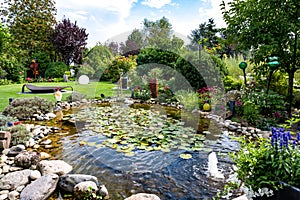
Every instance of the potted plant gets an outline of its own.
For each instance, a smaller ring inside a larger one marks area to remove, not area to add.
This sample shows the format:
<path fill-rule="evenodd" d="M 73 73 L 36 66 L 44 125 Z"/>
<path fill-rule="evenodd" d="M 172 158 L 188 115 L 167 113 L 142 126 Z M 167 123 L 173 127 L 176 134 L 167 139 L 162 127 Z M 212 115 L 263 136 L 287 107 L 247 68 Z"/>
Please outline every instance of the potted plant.
<path fill-rule="evenodd" d="M 241 146 L 240 151 L 229 154 L 237 166 L 237 177 L 240 181 L 239 187 L 244 187 L 244 190 L 250 198 L 259 199 L 287 199 L 292 200 L 300 199 L 300 176 L 300 133 L 293 137 L 290 132 L 285 131 L 283 128 L 277 128 L 271 127 L 271 133 L 272 133 L 270 138 L 262 138 L 252 141 L 247 141 L 244 137 L 240 142 Z M 289 193 L 289 198 L 285 197 Z"/>

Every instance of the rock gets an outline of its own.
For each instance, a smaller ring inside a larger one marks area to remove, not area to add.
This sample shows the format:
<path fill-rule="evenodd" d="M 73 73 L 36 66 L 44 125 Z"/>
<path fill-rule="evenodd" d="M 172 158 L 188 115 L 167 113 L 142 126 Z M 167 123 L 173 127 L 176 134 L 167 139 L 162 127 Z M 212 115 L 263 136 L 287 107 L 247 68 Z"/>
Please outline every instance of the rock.
<path fill-rule="evenodd" d="M 45 145 L 45 149 L 50 149 L 54 147 L 53 145 Z"/>
<path fill-rule="evenodd" d="M 96 185 L 98 185 L 98 181 L 97 177 L 89 175 L 79 174 L 67 174 L 60 177 L 59 186 L 62 189 L 67 192 L 73 192 L 74 187 L 81 182 L 87 181 L 91 181 L 95 182 Z"/>
<path fill-rule="evenodd" d="M 234 131 L 238 129 L 237 128 L 235 125 L 231 125 L 231 123 L 228 127 L 228 128 L 230 131 Z"/>
<path fill-rule="evenodd" d="M 31 170 L 27 169 L 19 171 L 9 173 L 4 176 L 0 181 L 0 189 L 7 190 L 13 190 L 22 185 L 28 184 L 29 182 L 29 177 L 31 173 Z"/>
<path fill-rule="evenodd" d="M 11 200 L 15 200 L 19 199 L 19 197 L 20 193 L 16 191 L 10 191 L 12 192 L 8 193 L 8 199 Z"/>
<path fill-rule="evenodd" d="M 8 165 L 4 165 L 2 168 L 2 173 L 6 174 L 7 173 L 9 172 L 10 166 Z"/>
<path fill-rule="evenodd" d="M 125 199 L 126 200 L 159 200 L 161 199 L 157 196 L 153 194 L 139 193 L 134 195 L 133 195 Z"/>
<path fill-rule="evenodd" d="M 108 195 L 108 191 L 106 187 L 104 186 L 106 185 L 101 185 L 99 188 L 99 189 L 98 193 L 103 197 L 109 196 Z"/>
<path fill-rule="evenodd" d="M 2 190 L 1 192 L 0 190 L 0 195 L 4 194 L 8 194 L 9 192 L 9 190 Z"/>
<path fill-rule="evenodd" d="M 11 166 L 9 169 L 10 172 L 19 171 L 20 170 L 24 170 L 22 169 L 24 168 L 20 167 Z"/>
<path fill-rule="evenodd" d="M 10 145 L 11 137 L 11 133 L 8 131 L 0 131 L 0 138 L 4 138 L 4 140 L 0 140 L 0 149 L 8 149 Z"/>
<path fill-rule="evenodd" d="M 56 174 L 60 176 L 68 173 L 73 169 L 72 166 L 65 162 L 61 160 L 43 160 L 38 163 L 37 167 L 41 173 L 42 175 L 51 174 Z"/>
<path fill-rule="evenodd" d="M 0 158 L 0 163 L 5 163 L 6 162 L 8 157 L 6 155 L 2 155 Z"/>
<path fill-rule="evenodd" d="M 41 143 L 41 144 L 46 145 L 50 145 L 52 142 L 52 140 L 48 139 L 42 142 Z"/>
<path fill-rule="evenodd" d="M 81 182 L 76 185 L 75 184 L 74 191 L 74 195 L 76 198 L 76 199 L 80 200 L 84 198 L 87 194 L 91 194 L 92 193 L 96 194 L 96 193 L 98 190 L 96 183 L 92 181 L 83 181 L 85 182 Z"/>
<path fill-rule="evenodd" d="M 9 151 L 11 150 L 9 149 L 4 149 L 2 152 L 3 155 L 8 155 Z"/>
<path fill-rule="evenodd" d="M 247 196 L 245 195 L 241 195 L 243 196 L 240 196 L 236 198 L 232 199 L 233 200 L 248 200 Z"/>
<path fill-rule="evenodd" d="M 9 194 L 3 194 L 1 195 L 0 196 L 0 200 L 3 200 L 7 199 L 8 195 Z"/>
<path fill-rule="evenodd" d="M 51 157 L 51 155 L 45 152 L 40 152 L 41 158 L 41 160 L 43 160 L 47 159 Z"/>
<path fill-rule="evenodd" d="M 39 153 L 37 152 L 29 151 L 31 152 L 22 152 L 20 153 L 16 156 L 14 161 L 16 165 L 21 167 L 28 168 L 32 165 L 36 165 L 41 161 L 41 157 Z"/>
<path fill-rule="evenodd" d="M 32 170 L 30 175 L 30 179 L 33 180 L 35 180 L 41 177 L 41 175 L 40 171 L 36 170 Z"/>
<path fill-rule="evenodd" d="M 59 176 L 56 174 L 48 174 L 46 175 L 45 175 L 32 182 L 23 189 L 20 195 L 20 200 L 45 200 L 49 198 L 55 190 L 58 182 L 59 180 Z"/>
<path fill-rule="evenodd" d="M 23 145 L 16 145 L 18 146 L 14 146 L 10 148 L 10 150 L 7 155 L 10 156 L 15 156 L 21 152 L 25 150 L 26 147 Z"/>
<path fill-rule="evenodd" d="M 46 116 L 47 117 L 51 119 L 55 118 L 57 116 L 53 113 L 47 113 Z"/>
<path fill-rule="evenodd" d="M 36 144 L 34 139 L 32 138 L 30 138 L 26 143 L 27 148 L 28 147 L 32 147 Z"/>

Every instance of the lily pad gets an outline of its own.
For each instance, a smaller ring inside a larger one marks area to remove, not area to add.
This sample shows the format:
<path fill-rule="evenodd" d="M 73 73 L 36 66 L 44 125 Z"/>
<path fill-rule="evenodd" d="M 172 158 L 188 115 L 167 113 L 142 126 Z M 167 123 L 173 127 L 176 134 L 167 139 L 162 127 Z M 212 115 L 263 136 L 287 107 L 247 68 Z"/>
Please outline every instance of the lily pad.
<path fill-rule="evenodd" d="M 180 157 L 183 159 L 188 159 L 192 158 L 192 155 L 191 154 L 187 154 L 183 153 L 184 154 L 180 154 Z"/>

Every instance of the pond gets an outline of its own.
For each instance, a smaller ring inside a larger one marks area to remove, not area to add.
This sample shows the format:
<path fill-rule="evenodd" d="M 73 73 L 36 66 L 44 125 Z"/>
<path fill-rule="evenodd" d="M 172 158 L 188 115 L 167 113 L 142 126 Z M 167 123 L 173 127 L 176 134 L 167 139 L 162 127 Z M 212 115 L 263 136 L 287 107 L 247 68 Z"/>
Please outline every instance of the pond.
<path fill-rule="evenodd" d="M 100 105 L 83 108 L 71 114 L 72 118 L 61 124 L 62 133 L 49 136 L 49 139 L 53 140 L 55 148 L 48 150 L 42 149 L 53 155 L 53 159 L 62 159 L 74 167 L 72 173 L 90 174 L 96 176 L 100 182 L 106 186 L 110 195 L 110 199 L 123 199 L 139 192 L 143 192 L 156 194 L 162 199 L 182 200 L 211 199 L 223 185 L 222 181 L 214 180 L 207 176 L 208 154 L 213 151 L 219 153 L 219 161 L 218 166 L 225 175 L 230 171 L 231 163 L 226 154 L 237 148 L 238 144 L 225 136 L 214 122 L 200 117 L 199 113 L 191 113 L 171 108 L 154 105 L 138 105 L 130 106 L 123 104 L 111 104 L 104 106 Z"/>

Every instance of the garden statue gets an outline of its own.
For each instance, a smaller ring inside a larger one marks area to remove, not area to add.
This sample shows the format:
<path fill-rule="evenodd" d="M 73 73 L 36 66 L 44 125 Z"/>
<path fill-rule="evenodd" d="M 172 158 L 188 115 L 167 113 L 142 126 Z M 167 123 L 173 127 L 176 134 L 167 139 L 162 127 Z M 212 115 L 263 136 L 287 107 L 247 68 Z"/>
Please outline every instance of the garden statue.
<path fill-rule="evenodd" d="M 56 92 L 54 94 L 56 100 L 56 104 L 61 102 L 62 96 L 62 94 L 60 90 L 60 87 L 57 87 Z"/>
<path fill-rule="evenodd" d="M 30 67 L 32 76 L 36 79 L 38 74 L 39 74 L 38 68 L 39 66 L 39 64 L 34 58 L 31 62 L 30 66 L 28 67 Z"/>

